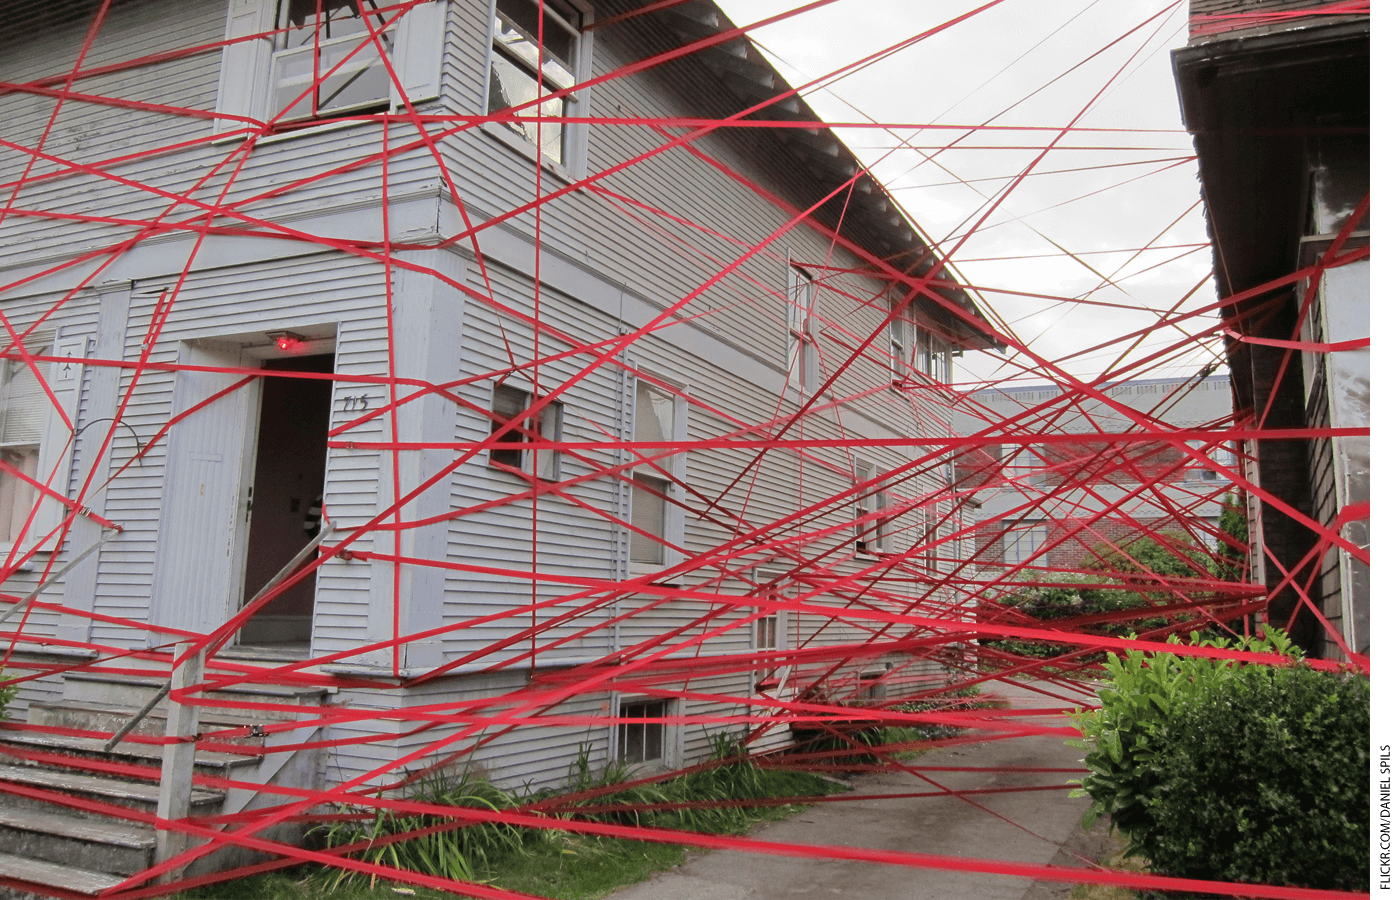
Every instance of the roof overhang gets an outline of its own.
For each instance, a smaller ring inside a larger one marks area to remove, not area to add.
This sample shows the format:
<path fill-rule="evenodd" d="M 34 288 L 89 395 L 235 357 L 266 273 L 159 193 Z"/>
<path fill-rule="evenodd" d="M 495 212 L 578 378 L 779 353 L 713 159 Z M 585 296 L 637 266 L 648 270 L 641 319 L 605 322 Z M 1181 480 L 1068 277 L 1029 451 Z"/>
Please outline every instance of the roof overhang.
<path fill-rule="evenodd" d="M 681 58 L 702 68 L 712 89 L 705 100 L 718 106 L 720 114 L 729 115 L 766 103 L 751 119 L 811 123 L 811 127 L 785 127 L 745 129 L 762 150 L 791 175 L 780 192 L 801 208 L 816 207 L 812 218 L 900 272 L 906 282 L 921 283 L 935 268 L 939 270 L 920 291 L 920 305 L 942 323 L 958 348 L 1005 349 L 967 291 L 954 280 L 943 261 L 909 221 L 885 187 L 863 169 L 863 164 L 792 88 L 748 38 L 743 35 L 696 50 Z M 712 0 L 690 0 L 625 20 L 647 39 L 679 47 L 735 29 L 735 25 Z M 644 5 L 640 0 L 601 0 L 608 13 L 626 12 Z M 960 308 L 972 322 L 942 306 L 931 293 Z M 849 182 L 850 188 L 817 205 L 821 199 Z M 872 276 L 889 278 L 871 266 Z"/>

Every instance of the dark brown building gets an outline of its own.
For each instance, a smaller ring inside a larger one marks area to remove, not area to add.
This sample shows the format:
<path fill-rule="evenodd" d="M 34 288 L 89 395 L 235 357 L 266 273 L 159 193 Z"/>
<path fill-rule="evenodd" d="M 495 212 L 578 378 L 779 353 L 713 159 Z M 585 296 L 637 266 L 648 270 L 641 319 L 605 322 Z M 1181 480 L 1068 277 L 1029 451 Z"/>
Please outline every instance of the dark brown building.
<path fill-rule="evenodd" d="M 1236 413 L 1241 424 L 1266 429 L 1366 428 L 1369 420 L 1369 254 L 1369 15 L 1343 12 L 1356 7 L 1318 0 L 1193 0 L 1190 42 L 1173 54 L 1184 120 L 1195 141 L 1214 257 Z M 1280 627 L 1292 621 L 1292 637 L 1314 654 L 1337 657 L 1337 636 L 1355 651 L 1369 653 L 1369 567 L 1364 558 L 1326 538 L 1323 531 L 1338 531 L 1347 544 L 1368 551 L 1369 445 L 1367 437 L 1322 436 L 1248 442 L 1245 474 L 1265 495 L 1249 499 L 1253 579 L 1277 591 L 1268 618 Z M 1322 614 L 1324 625 L 1306 603 L 1299 607 L 1300 593 Z"/>

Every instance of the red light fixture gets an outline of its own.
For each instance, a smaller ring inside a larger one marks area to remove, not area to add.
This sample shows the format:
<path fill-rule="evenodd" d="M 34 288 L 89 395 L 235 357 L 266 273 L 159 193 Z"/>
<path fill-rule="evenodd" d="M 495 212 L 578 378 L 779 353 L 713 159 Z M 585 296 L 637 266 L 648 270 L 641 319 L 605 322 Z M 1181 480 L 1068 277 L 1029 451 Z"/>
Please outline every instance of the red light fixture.
<path fill-rule="evenodd" d="M 281 353 L 293 353 L 298 352 L 304 347 L 305 339 L 300 335 L 287 331 L 267 333 Z"/>

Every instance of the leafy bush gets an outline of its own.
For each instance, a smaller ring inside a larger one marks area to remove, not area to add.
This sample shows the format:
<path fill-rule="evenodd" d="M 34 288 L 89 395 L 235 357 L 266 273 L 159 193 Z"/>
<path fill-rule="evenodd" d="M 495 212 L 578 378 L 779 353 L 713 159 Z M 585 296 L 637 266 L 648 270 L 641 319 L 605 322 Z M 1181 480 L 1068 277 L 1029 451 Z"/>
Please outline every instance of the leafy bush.
<path fill-rule="evenodd" d="M 8 708 L 19 692 L 19 686 L 9 679 L 9 674 L 0 669 L 0 721 L 8 719 Z"/>
<path fill-rule="evenodd" d="M 1197 540 L 1184 532 L 1171 531 L 1137 539 L 1123 546 L 1102 545 L 1084 561 L 1084 568 L 1138 575 L 1148 578 L 1147 573 L 1176 578 L 1200 577 L 1211 571 L 1211 560 Z"/>
<path fill-rule="evenodd" d="M 368 820 L 338 819 L 326 825 L 320 834 L 329 847 L 373 839 L 377 843 L 354 855 L 358 858 L 394 868 L 463 881 L 479 881 L 494 857 L 523 848 L 522 828 L 489 822 L 393 841 L 393 837 L 450 821 L 447 817 L 400 814 L 380 809 Z M 429 804 L 499 811 L 514 806 L 517 800 L 487 781 L 466 771 L 457 775 L 437 771 L 416 784 L 408 799 Z M 363 878 L 344 869 L 333 874 L 332 888 L 348 879 L 355 881 Z M 349 808 L 341 808 L 342 813 L 353 811 Z"/>
<path fill-rule="evenodd" d="M 1195 539 L 1183 532 L 1165 532 L 1155 536 L 1144 537 L 1121 546 L 1101 545 L 1082 562 L 1085 573 L 1041 572 L 1027 573 L 1024 580 L 1033 582 L 997 600 L 999 604 L 1014 607 L 1037 620 L 1048 621 L 1180 602 L 1181 592 L 1163 588 L 1154 576 L 1181 579 L 1206 577 L 1214 572 L 1213 562 Z M 988 642 L 994 648 L 1024 656 L 1050 658 L 1069 652 L 1070 647 L 1021 639 Z M 1085 632 L 1121 637 L 1133 630 L 1154 630 L 1170 624 L 1166 617 L 1145 617 L 1128 624 L 1104 623 L 1086 628 Z"/>
<path fill-rule="evenodd" d="M 1081 716 L 1078 724 L 1092 748 L 1084 760 L 1091 773 L 1081 783 L 1093 802 L 1084 824 L 1105 812 L 1130 841 L 1128 852 L 1145 855 L 1157 871 L 1176 876 L 1294 885 L 1327 889 L 1358 889 L 1365 883 L 1368 858 L 1366 821 L 1370 687 L 1364 679 L 1320 672 L 1298 663 L 1302 656 L 1281 633 L 1269 629 L 1266 640 L 1250 639 L 1235 645 L 1238 649 L 1281 652 L 1295 664 L 1276 667 L 1131 651 L 1124 661 L 1109 657 L 1113 686 L 1100 692 L 1103 709 Z M 1202 643 L 1224 648 L 1223 640 Z"/>
<path fill-rule="evenodd" d="M 1032 618 L 1049 622 L 1061 619 L 1103 613 L 1142 606 L 1147 602 L 1140 593 L 1105 586 L 1113 581 L 1108 575 L 1049 572 L 1027 574 L 1026 580 L 1035 582 L 998 599 L 1000 605 L 1014 607 Z M 1063 645 L 1020 639 L 1008 639 L 988 642 L 988 646 L 1018 655 L 1045 658 L 1061 655 L 1073 649 Z M 1119 636 L 1127 634 L 1127 627 L 1109 623 L 1085 630 Z"/>

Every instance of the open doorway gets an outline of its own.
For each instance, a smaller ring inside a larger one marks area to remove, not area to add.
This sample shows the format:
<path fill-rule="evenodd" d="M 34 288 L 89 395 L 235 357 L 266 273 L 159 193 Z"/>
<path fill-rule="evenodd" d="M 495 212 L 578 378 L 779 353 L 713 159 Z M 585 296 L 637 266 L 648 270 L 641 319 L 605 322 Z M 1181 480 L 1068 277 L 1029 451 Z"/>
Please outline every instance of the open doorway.
<path fill-rule="evenodd" d="M 248 517 L 248 548 L 243 605 L 261 589 L 316 536 L 321 527 L 321 504 L 323 495 L 332 391 L 331 381 L 323 379 L 271 377 L 263 379 L 257 443 Z M 309 650 L 315 595 L 314 573 L 284 591 L 257 613 L 243 626 L 237 642 L 246 647 L 301 651 Z M 326 373 L 334 372 L 334 354 L 267 360 L 261 368 L 268 371 Z M 314 555 L 301 565 L 312 564 Z"/>

